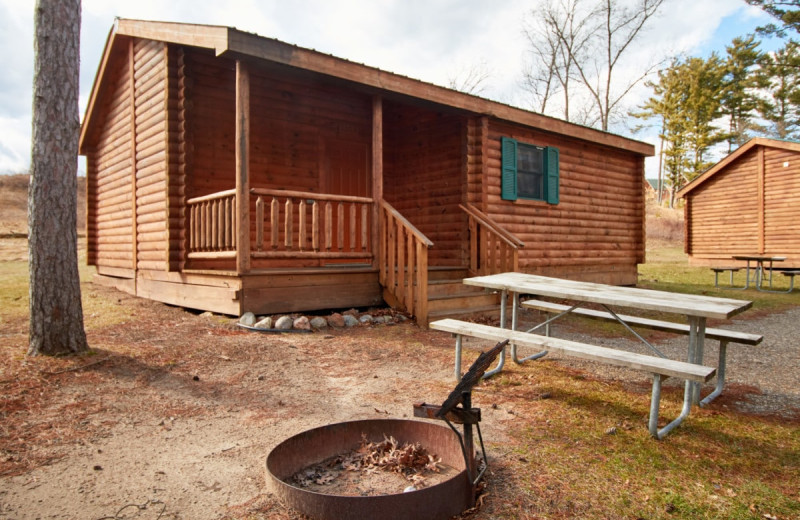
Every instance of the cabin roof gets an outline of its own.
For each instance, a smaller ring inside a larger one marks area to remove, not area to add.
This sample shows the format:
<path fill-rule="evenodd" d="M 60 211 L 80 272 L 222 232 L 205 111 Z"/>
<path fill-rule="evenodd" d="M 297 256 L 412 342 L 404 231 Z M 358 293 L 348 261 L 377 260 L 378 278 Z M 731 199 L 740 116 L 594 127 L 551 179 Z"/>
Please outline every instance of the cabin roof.
<path fill-rule="evenodd" d="M 744 154 L 755 147 L 760 146 L 785 150 L 796 152 L 800 152 L 800 142 L 785 140 L 758 137 L 751 139 L 683 187 L 677 193 L 677 197 L 684 197 L 707 181 L 707 180 L 726 168 Z"/>
<path fill-rule="evenodd" d="M 377 93 L 389 92 L 472 113 L 486 116 L 627 151 L 644 156 L 654 156 L 654 145 L 535 113 L 505 104 L 429 83 L 270 38 L 239 30 L 233 27 L 124 19 L 117 19 L 109 34 L 91 92 L 81 132 L 81 150 L 99 108 L 98 101 L 116 42 L 121 37 L 134 37 L 210 49 L 218 56 L 237 58 L 255 58 L 309 71 L 361 85 Z"/>

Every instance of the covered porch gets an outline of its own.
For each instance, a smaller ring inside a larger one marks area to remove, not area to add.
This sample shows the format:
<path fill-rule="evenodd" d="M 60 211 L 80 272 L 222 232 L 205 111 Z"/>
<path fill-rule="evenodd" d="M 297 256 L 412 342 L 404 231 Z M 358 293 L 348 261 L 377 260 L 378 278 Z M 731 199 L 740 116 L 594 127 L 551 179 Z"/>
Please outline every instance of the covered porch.
<path fill-rule="evenodd" d="M 225 287 L 234 297 L 222 312 L 235 314 L 247 311 L 265 313 L 375 305 L 385 301 L 427 323 L 429 313 L 441 307 L 459 308 L 466 304 L 436 286 L 440 277 L 459 285 L 463 276 L 517 269 L 520 243 L 466 201 L 466 156 L 462 153 L 467 131 L 467 116 L 347 88 L 321 78 L 297 77 L 287 70 L 271 71 L 242 60 L 222 60 L 194 51 L 184 53 L 184 72 L 193 87 L 182 93 L 192 105 L 210 107 L 186 115 L 186 147 L 196 150 L 188 165 L 195 174 L 185 176 L 181 250 L 181 280 L 226 278 Z M 223 99 L 213 77 L 230 84 Z M 212 143 L 212 148 L 199 148 L 200 143 Z"/>

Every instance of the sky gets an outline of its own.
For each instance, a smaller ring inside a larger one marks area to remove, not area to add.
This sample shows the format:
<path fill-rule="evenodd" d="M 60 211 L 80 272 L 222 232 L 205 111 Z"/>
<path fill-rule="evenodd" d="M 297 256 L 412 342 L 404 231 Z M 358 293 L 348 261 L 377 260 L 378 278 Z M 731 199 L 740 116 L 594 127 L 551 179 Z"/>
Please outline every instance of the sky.
<path fill-rule="evenodd" d="M 522 68 L 529 47 L 523 33 L 523 21 L 539 0 L 326 0 L 169 0 L 82 0 L 80 111 L 83 115 L 104 45 L 116 17 L 230 26 L 443 86 L 481 62 L 489 74 L 480 96 L 529 109 L 530 102 L 521 86 Z M 666 0 L 663 9 L 628 56 L 627 65 L 632 74 L 637 65 L 680 53 L 705 56 L 715 50 L 721 53 L 735 36 L 744 36 L 769 20 L 764 13 L 740 0 Z M 0 174 L 27 172 L 30 162 L 33 49 L 33 0 L 0 0 L 0 137 Z M 655 133 L 644 131 L 634 135 L 624 125 L 612 129 L 616 133 L 656 144 Z M 633 91 L 629 99 L 633 106 L 645 100 L 651 92 L 643 86 Z M 647 171 L 656 169 L 654 158 L 647 161 Z M 86 169 L 81 157 L 79 171 Z M 769 41 L 761 47 L 770 50 Z"/>

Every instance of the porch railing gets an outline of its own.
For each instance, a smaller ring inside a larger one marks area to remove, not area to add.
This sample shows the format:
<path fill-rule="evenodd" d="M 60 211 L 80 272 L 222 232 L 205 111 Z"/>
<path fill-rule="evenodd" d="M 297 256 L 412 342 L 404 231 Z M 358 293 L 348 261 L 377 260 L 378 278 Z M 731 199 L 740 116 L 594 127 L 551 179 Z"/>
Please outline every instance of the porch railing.
<path fill-rule="evenodd" d="M 397 211 L 385 201 L 380 201 L 380 257 L 382 261 L 379 267 L 381 285 L 395 301 L 398 306 L 416 317 L 418 323 L 423 324 L 427 323 L 428 307 L 428 248 L 434 246 L 432 242 Z"/>
<path fill-rule="evenodd" d="M 188 258 L 236 258 L 236 242 L 235 217 L 236 211 L 235 190 L 227 190 L 209 195 L 190 199 L 186 203 L 186 209 L 189 217 L 188 224 Z"/>
<path fill-rule="evenodd" d="M 469 243 L 469 269 L 471 274 L 480 276 L 519 270 L 519 250 L 525 244 L 475 207 L 468 204 L 459 206 L 468 215 Z"/>
<path fill-rule="evenodd" d="M 253 188 L 250 195 L 255 198 L 255 239 L 251 246 L 251 258 L 310 258 L 333 259 L 362 259 L 364 263 L 371 263 L 373 254 L 370 242 L 371 230 L 371 210 L 373 199 L 364 197 L 322 194 L 307 192 Z"/>

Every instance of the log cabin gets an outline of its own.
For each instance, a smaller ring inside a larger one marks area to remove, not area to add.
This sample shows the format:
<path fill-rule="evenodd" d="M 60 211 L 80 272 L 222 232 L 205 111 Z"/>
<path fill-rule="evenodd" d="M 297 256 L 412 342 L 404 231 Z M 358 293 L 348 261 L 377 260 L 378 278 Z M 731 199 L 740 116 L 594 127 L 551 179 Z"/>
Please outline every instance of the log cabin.
<path fill-rule="evenodd" d="M 800 143 L 766 138 L 753 138 L 681 189 L 677 195 L 685 200 L 685 249 L 691 265 L 738 265 L 730 258 L 735 255 L 760 255 L 786 257 L 778 268 L 800 268 L 800 236 L 798 224 L 800 220 Z"/>
<path fill-rule="evenodd" d="M 138 296 L 180 306 L 233 315 L 322 310 L 387 304 L 412 315 L 422 324 L 448 314 L 487 310 L 497 304 L 497 295 L 473 294 L 459 282 L 467 275 L 520 271 L 614 284 L 636 284 L 638 263 L 644 262 L 644 158 L 654 154 L 652 145 L 549 117 L 229 27 L 118 19 L 109 33 L 82 124 L 79 148 L 87 167 L 87 259 L 96 269 L 96 280 Z"/>

